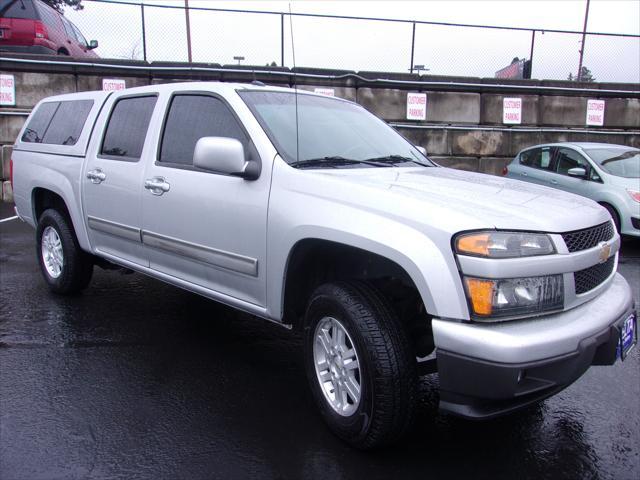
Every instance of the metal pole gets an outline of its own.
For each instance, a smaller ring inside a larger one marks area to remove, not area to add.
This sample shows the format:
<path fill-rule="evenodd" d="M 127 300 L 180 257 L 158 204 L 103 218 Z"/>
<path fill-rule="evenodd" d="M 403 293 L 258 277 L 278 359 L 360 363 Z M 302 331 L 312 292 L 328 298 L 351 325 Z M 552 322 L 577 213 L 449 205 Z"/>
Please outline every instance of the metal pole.
<path fill-rule="evenodd" d="M 584 21 L 582 37 L 581 50 L 580 48 L 579 67 L 577 77 L 577 81 L 582 81 L 582 72 L 583 60 L 585 44 L 589 9 L 590 4 L 590 0 L 587 0 Z"/>
<path fill-rule="evenodd" d="M 284 67 L 284 61 L 285 63 L 284 56 L 284 41 L 285 43 L 284 34 L 284 15 L 282 12 L 281 17 L 281 66 Z"/>
<path fill-rule="evenodd" d="M 533 30 L 532 32 L 531 45 L 529 61 L 529 68 L 530 78 L 533 78 L 532 74 L 533 62 L 534 47 L 536 30 Z"/>
<path fill-rule="evenodd" d="M 142 39 L 143 55 L 143 59 L 146 63 L 147 60 L 146 41 L 145 19 L 144 6 L 144 4 L 140 4 L 141 10 L 142 33 Z"/>
<path fill-rule="evenodd" d="M 412 24 L 412 42 L 411 49 L 410 70 L 409 68 L 410 73 L 413 73 L 414 58 L 415 42 L 415 38 L 416 24 L 414 21 Z"/>
<path fill-rule="evenodd" d="M 186 31 L 187 37 L 188 58 L 188 62 L 192 64 L 192 58 L 191 39 L 190 24 L 189 11 L 189 7 L 188 0 L 184 0 L 185 6 Z"/>

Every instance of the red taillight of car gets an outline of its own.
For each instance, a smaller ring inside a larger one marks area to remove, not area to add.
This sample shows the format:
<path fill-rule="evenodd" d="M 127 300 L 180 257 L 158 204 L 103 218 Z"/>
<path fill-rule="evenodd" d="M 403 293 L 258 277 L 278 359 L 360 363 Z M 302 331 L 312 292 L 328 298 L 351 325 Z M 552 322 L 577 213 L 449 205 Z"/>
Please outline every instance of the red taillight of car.
<path fill-rule="evenodd" d="M 501 176 L 506 176 L 508 173 L 508 167 L 506 166 L 504 166 L 501 173 L 503 175 Z"/>
<path fill-rule="evenodd" d="M 640 202 L 640 191 L 633 190 L 629 189 L 627 189 L 627 191 L 631 198 L 637 202 Z"/>
<path fill-rule="evenodd" d="M 40 21 L 36 21 L 34 22 L 35 26 L 35 37 L 43 39 L 48 38 L 48 33 L 46 28 L 42 22 Z"/>

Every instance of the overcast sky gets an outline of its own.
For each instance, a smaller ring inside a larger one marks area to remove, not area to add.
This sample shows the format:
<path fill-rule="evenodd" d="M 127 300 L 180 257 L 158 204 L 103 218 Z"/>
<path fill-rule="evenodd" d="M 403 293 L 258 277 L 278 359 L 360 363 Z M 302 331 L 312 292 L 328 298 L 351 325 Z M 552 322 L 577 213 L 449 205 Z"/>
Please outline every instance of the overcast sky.
<path fill-rule="evenodd" d="M 441 1 L 247 1 L 189 0 L 190 6 L 288 12 L 290 4 L 292 12 L 507 26 L 543 29 L 582 30 L 586 0 L 488 1 L 459 0 Z M 410 68 L 412 28 L 410 24 L 301 17 L 293 17 L 292 23 L 297 66 L 405 72 Z M 432 74 L 448 75 L 491 76 L 515 57 L 530 57 L 531 32 L 524 32 L 417 25 L 414 64 L 425 64 Z M 245 56 L 244 64 L 264 65 L 273 61 L 281 63 L 281 28 L 279 15 L 270 15 L 191 11 L 193 61 L 234 64 L 233 56 Z M 88 39 L 98 39 L 101 44 L 97 52 L 101 57 L 142 58 L 140 7 L 86 2 L 84 10 L 77 12 L 67 9 L 66 15 L 79 26 Z M 640 39 L 587 36 L 584 65 L 589 66 L 597 80 L 640 82 Z M 148 59 L 182 61 L 187 59 L 184 11 L 145 7 L 145 19 Z M 577 72 L 581 36 L 537 32 L 533 57 L 533 78 L 566 78 L 568 74 Z M 587 31 L 640 34 L 640 0 L 591 0 Z M 290 27 L 288 17 L 285 23 L 285 66 L 292 66 Z M 184 5 L 182 0 L 146 0 L 146 4 Z M 138 5 L 141 0 L 127 0 Z"/>

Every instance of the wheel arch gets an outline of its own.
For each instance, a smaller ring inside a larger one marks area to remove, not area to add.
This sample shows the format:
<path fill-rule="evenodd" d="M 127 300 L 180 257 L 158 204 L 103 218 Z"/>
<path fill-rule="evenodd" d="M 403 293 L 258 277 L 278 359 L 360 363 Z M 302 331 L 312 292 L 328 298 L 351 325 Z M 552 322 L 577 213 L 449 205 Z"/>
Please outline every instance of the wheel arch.
<path fill-rule="evenodd" d="M 40 216 L 47 208 L 53 208 L 57 210 L 69 220 L 74 230 L 77 239 L 82 249 L 86 251 L 90 250 L 88 239 L 80 215 L 61 191 L 49 187 L 37 186 L 32 189 L 31 194 L 31 209 L 32 217 L 36 226 Z"/>
<path fill-rule="evenodd" d="M 306 300 L 314 288 L 325 282 L 348 279 L 373 280 L 383 278 L 387 276 L 396 278 L 406 286 L 418 290 L 417 286 L 407 271 L 395 261 L 374 252 L 350 245 L 320 238 L 303 238 L 295 243 L 290 251 L 286 264 L 282 292 L 282 310 L 285 316 L 293 309 L 296 314 L 302 314 L 306 304 Z"/>

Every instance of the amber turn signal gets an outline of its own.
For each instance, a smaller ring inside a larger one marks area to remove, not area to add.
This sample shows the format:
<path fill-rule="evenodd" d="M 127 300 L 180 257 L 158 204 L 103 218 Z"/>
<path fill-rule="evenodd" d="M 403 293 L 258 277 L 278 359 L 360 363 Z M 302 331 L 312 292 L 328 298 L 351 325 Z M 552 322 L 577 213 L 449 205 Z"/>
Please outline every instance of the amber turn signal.
<path fill-rule="evenodd" d="M 488 316 L 492 314 L 494 289 L 496 282 L 492 280 L 479 279 L 475 278 L 465 278 L 468 295 L 472 305 L 475 314 L 477 315 Z"/>
<path fill-rule="evenodd" d="M 461 253 L 478 255 L 483 256 L 489 256 L 489 252 L 488 248 L 490 243 L 490 235 L 487 233 L 479 233 L 477 234 L 461 236 L 457 239 L 456 246 L 456 250 Z"/>

